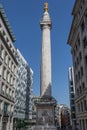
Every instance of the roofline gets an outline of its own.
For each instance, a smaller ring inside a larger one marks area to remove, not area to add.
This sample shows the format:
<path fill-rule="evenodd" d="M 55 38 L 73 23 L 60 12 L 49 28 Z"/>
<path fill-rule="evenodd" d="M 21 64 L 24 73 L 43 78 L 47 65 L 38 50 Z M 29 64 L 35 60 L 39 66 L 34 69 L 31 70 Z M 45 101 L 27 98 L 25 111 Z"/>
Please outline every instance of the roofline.
<path fill-rule="evenodd" d="M 72 15 L 75 15 L 76 13 L 76 8 L 78 4 L 78 2 L 81 2 L 81 0 L 76 0 L 72 11 Z"/>
<path fill-rule="evenodd" d="M 72 10 L 72 16 L 74 14 L 77 3 L 77 0 L 76 0 L 74 4 L 74 6 Z"/>
<path fill-rule="evenodd" d="M 10 36 L 13 42 L 17 41 L 16 40 L 16 39 L 13 32 L 8 20 L 7 15 L 6 17 L 5 11 L 2 5 L 0 3 L 0 13 L 3 21 Z"/>
<path fill-rule="evenodd" d="M 71 24 L 70 32 L 69 30 L 69 35 L 67 43 L 68 44 L 70 45 L 71 43 L 70 44 L 71 40 L 71 36 L 73 27 L 74 17 Z"/>

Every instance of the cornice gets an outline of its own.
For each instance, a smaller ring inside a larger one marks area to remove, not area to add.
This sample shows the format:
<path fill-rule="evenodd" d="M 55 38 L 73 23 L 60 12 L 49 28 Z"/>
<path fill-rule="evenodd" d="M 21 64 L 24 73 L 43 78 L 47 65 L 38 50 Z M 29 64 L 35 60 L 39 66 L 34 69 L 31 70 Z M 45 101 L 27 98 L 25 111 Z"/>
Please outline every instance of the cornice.
<path fill-rule="evenodd" d="M 0 14 L 4 24 L 13 42 L 15 42 L 16 39 L 13 33 L 12 29 L 10 25 L 7 17 L 4 10 L 3 6 L 0 4 Z"/>

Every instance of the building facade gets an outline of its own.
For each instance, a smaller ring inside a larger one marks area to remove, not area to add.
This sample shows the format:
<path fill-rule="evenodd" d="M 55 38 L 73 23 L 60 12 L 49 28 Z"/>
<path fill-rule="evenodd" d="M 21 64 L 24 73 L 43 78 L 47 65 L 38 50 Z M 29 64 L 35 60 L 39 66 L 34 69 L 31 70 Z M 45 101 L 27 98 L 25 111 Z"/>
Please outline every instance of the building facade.
<path fill-rule="evenodd" d="M 31 69 L 26 61 L 18 49 L 17 50 L 16 57 L 18 64 L 16 73 L 17 81 L 16 79 L 15 95 L 15 99 L 14 114 L 14 122 L 19 121 L 20 123 L 20 120 L 29 119 L 33 118 L 32 117 L 32 100 L 31 102 L 32 94 L 32 87 L 33 77 L 33 73 L 32 69 Z"/>
<path fill-rule="evenodd" d="M 57 104 L 56 111 L 56 116 L 58 129 L 63 130 L 71 130 L 71 112 L 69 108 L 64 104 Z"/>
<path fill-rule="evenodd" d="M 76 0 L 75 3 L 72 13 L 73 17 L 73 19 L 69 36 L 68 41 L 68 43 L 71 47 L 72 57 L 73 61 L 74 73 L 75 89 L 75 96 L 76 112 L 77 126 L 79 130 L 87 130 L 87 0 Z"/>
<path fill-rule="evenodd" d="M 15 40 L 15 38 L 13 34 L 7 18 L 5 14 L 5 12 L 1 4 L 0 5 L 0 130 L 13 130 L 13 116 L 14 104 L 15 88 L 16 74 L 16 70 L 17 62 L 15 57 L 16 51 L 15 47 L 14 47 L 13 43 Z"/>
<path fill-rule="evenodd" d="M 73 67 L 69 67 L 68 73 L 69 85 L 69 94 L 70 102 L 71 114 L 72 126 L 72 130 L 76 130 L 76 116 L 75 103 L 75 90 L 74 77 Z"/>

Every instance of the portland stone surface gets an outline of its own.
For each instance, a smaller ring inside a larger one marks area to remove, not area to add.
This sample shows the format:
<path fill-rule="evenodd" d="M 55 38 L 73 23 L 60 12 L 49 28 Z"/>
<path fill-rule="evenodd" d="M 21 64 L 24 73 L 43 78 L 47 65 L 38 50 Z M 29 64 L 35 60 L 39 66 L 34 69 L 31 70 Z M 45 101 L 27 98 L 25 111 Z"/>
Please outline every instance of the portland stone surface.
<path fill-rule="evenodd" d="M 52 27 L 52 22 L 48 12 L 48 3 L 45 3 L 44 6 L 44 12 L 42 18 L 40 22 L 40 25 L 42 33 L 42 48 L 41 59 L 41 63 L 40 80 L 40 96 L 36 102 L 35 101 L 36 109 L 36 126 L 33 127 L 33 130 L 56 130 L 55 123 L 55 116 L 54 112 L 56 103 L 56 101 L 52 96 L 51 91 L 52 87 L 51 78 L 51 42 L 50 31 Z"/>

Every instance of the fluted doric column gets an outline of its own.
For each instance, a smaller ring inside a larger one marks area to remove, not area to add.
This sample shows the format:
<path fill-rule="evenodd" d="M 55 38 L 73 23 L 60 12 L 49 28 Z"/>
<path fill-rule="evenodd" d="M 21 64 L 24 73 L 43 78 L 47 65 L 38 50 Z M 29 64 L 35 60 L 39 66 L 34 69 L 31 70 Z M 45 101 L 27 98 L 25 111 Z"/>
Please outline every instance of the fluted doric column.
<path fill-rule="evenodd" d="M 41 61 L 41 65 L 40 80 L 40 96 L 49 96 L 50 98 L 51 94 L 51 85 L 52 87 L 51 78 L 51 43 L 50 32 L 52 25 L 52 24 L 48 11 L 48 3 L 45 3 L 44 6 L 44 12 L 42 18 L 40 22 L 40 26 L 42 31 L 42 50 Z"/>

